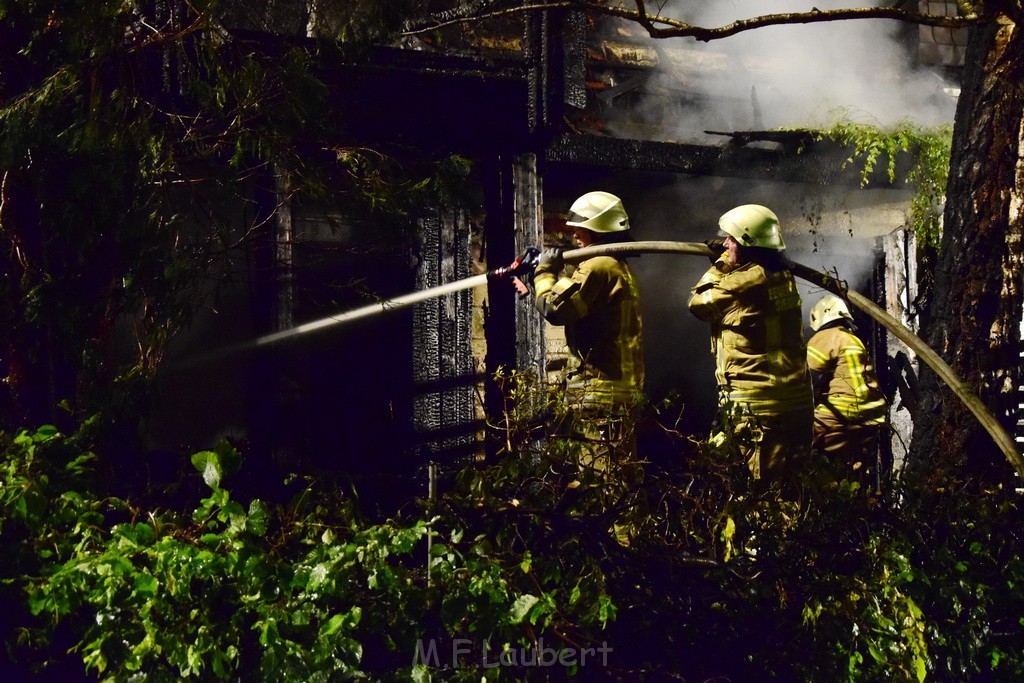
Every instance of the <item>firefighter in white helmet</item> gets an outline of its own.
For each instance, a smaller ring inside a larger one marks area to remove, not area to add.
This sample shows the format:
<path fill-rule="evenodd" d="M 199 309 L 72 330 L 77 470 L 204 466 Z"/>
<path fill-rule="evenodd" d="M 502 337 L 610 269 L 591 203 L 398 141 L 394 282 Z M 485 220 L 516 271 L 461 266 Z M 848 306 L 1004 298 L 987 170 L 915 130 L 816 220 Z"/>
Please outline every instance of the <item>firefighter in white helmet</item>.
<path fill-rule="evenodd" d="M 551 324 L 564 327 L 571 358 L 566 377 L 567 399 L 587 423 L 617 423 L 642 394 L 644 379 L 644 366 L 641 309 L 636 278 L 625 260 L 606 255 L 593 257 L 579 263 L 570 275 L 562 274 L 563 262 L 561 249 L 549 248 L 542 252 L 534 276 L 536 304 L 544 318 Z M 575 243 L 580 247 L 628 240 L 630 224 L 621 200 L 609 192 L 593 191 L 580 196 L 571 206 L 566 224 L 574 230 Z M 619 434 L 614 429 L 604 429 L 604 439 L 626 441 L 621 450 L 631 452 L 634 448 L 630 435 Z"/>
<path fill-rule="evenodd" d="M 750 204 L 737 207 L 720 216 L 721 255 L 693 288 L 688 308 L 698 318 L 711 324 L 712 353 L 716 361 L 716 377 L 719 387 L 721 435 L 736 444 L 760 488 L 777 482 L 789 490 L 809 461 L 813 407 L 803 331 L 801 301 L 790 267 L 777 216 L 764 206 Z"/>
<path fill-rule="evenodd" d="M 813 451 L 838 466 L 843 477 L 858 482 L 868 491 L 877 490 L 877 455 L 878 443 L 886 425 L 887 405 L 863 342 L 856 335 L 856 326 L 849 309 L 842 299 L 832 294 L 825 294 L 811 309 L 808 320 L 814 333 L 808 343 L 807 362 L 811 373 L 816 405 L 814 414 Z"/>

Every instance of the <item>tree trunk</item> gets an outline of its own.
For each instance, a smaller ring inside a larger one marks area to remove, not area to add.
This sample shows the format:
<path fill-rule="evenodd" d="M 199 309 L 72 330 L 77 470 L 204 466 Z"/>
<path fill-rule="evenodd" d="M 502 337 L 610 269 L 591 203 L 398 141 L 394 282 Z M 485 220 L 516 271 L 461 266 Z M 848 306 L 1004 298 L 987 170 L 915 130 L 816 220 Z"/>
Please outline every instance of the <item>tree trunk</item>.
<path fill-rule="evenodd" d="M 1020 332 L 1022 297 L 1021 234 L 1024 211 L 1024 129 L 1024 36 L 1013 21 L 1003 20 L 971 31 L 955 126 L 942 241 L 923 325 L 923 335 L 991 409 L 1012 434 L 1015 429 L 1020 373 Z M 936 486 L 946 477 L 1005 481 L 1013 474 L 1010 466 L 964 405 L 929 372 L 922 379 L 923 401 L 920 421 L 916 426 L 908 467 Z"/>

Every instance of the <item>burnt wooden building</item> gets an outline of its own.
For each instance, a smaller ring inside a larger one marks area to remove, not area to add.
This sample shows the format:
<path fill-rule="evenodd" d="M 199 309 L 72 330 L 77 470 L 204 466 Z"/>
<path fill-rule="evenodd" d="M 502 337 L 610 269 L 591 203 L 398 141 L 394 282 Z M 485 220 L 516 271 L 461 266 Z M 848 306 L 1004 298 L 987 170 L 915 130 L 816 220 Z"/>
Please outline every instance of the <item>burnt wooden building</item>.
<path fill-rule="evenodd" d="M 740 79 L 747 67 L 725 54 L 651 42 L 636 25 L 566 9 L 510 14 L 485 21 L 459 22 L 465 8 L 489 3 L 435 3 L 434 30 L 407 33 L 397 43 L 378 46 L 361 62 L 336 61 L 324 68 L 323 80 L 346 114 L 338 124 L 339 144 L 379 147 L 414 159 L 455 153 L 471 161 L 477 197 L 474 207 L 424 206 L 414 217 L 414 239 L 384 247 L 367 241 L 339 201 L 315 202 L 290 196 L 279 178 L 261 200 L 275 203 L 276 240 L 252 257 L 264 263 L 231 303 L 245 314 L 212 316 L 177 343 L 181 353 L 222 342 L 226 325 L 238 336 L 267 334 L 377 300 L 452 282 L 510 263 L 530 245 L 567 243 L 561 220 L 574 197 L 597 188 L 622 196 L 638 239 L 697 241 L 713 237 L 719 214 L 740 203 L 764 203 L 778 213 L 795 260 L 832 271 L 912 322 L 914 248 L 903 228 L 910 191 L 880 175 L 864 190 L 857 169 L 843 165 L 850 151 L 815 140 L 804 130 L 766 130 L 764 99 L 755 89 L 719 94 L 715 86 Z M 487 451 L 487 421 L 498 418 L 505 402 L 492 377 L 502 367 L 544 376 L 549 357 L 559 355 L 559 338 L 507 282 L 494 281 L 485 288 L 462 291 L 223 364 L 216 370 L 167 372 L 162 383 L 168 401 L 186 390 L 205 397 L 157 429 L 155 438 L 201 444 L 223 435 L 246 436 L 267 460 L 287 470 L 298 463 L 374 480 L 400 497 L 425 487 L 425 463 L 479 456 Z M 714 411 L 714 381 L 705 328 L 685 312 L 688 290 L 707 266 L 699 259 L 647 255 L 635 262 L 643 296 L 648 362 L 648 393 L 653 399 L 677 393 L 686 407 L 684 425 L 697 434 L 706 428 Z M 330 35 L 345 2 L 242 4 L 224 18 L 228 30 L 263 40 L 316 41 Z M 873 345 L 879 361 L 896 353 L 879 331 Z M 701 118 L 711 102 L 732 113 L 728 119 Z M 891 388 L 903 382 L 910 360 L 887 376 Z M 804 289 L 808 308 L 819 293 Z"/>

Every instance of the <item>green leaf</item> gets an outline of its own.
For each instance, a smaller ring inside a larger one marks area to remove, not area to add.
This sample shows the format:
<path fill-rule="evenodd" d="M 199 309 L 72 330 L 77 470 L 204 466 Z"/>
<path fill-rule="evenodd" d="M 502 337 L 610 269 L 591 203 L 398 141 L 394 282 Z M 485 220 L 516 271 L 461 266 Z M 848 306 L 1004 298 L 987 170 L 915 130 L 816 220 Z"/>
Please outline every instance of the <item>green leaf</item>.
<path fill-rule="evenodd" d="M 199 539 L 200 543 L 210 546 L 215 546 L 219 544 L 222 539 L 220 535 L 215 533 L 209 533 L 202 535 Z"/>
<path fill-rule="evenodd" d="M 324 625 L 321 629 L 321 635 L 331 635 L 335 633 L 343 627 L 348 619 L 348 614 L 340 613 L 335 615 L 329 620 Z"/>
<path fill-rule="evenodd" d="M 723 562 L 727 562 L 731 559 L 734 549 L 733 542 L 733 538 L 735 534 L 736 527 L 734 519 L 729 515 L 721 532 L 721 537 L 725 545 L 723 560 Z"/>
<path fill-rule="evenodd" d="M 139 523 L 134 526 L 134 532 L 133 537 L 136 543 L 140 545 L 149 545 L 153 543 L 156 535 L 153 527 L 146 523 Z"/>
<path fill-rule="evenodd" d="M 251 533 L 257 536 L 262 536 L 267 532 L 269 517 L 269 511 L 265 503 L 259 500 L 254 500 L 250 503 L 246 525 L 246 530 Z"/>
<path fill-rule="evenodd" d="M 617 609 L 609 596 L 605 594 L 599 595 L 599 620 L 601 621 L 602 627 L 607 627 L 607 621 L 616 619 Z"/>
<path fill-rule="evenodd" d="M 212 489 L 216 490 L 220 488 L 220 484 L 223 474 L 220 457 L 215 451 L 201 451 L 191 455 L 191 461 L 193 465 L 201 474 L 205 483 Z"/>
<path fill-rule="evenodd" d="M 358 625 L 361 618 L 361 607 L 354 607 L 349 613 L 340 613 L 336 614 L 329 620 L 324 625 L 321 629 L 321 635 L 328 636 L 333 634 L 344 628 L 353 628 Z"/>
<path fill-rule="evenodd" d="M 306 590 L 310 591 L 314 591 L 325 582 L 328 576 L 328 570 L 327 565 L 320 563 L 315 566 L 310 573 L 308 583 L 307 581 Z"/>
<path fill-rule="evenodd" d="M 261 622 L 257 622 L 255 626 L 260 630 L 259 640 L 260 644 L 266 647 L 278 641 L 279 637 L 277 624 L 277 620 L 271 617 L 269 617 Z"/>
<path fill-rule="evenodd" d="M 159 581 L 151 575 L 142 573 L 136 573 L 134 577 L 135 592 L 140 595 L 147 596 L 152 596 L 156 594 L 159 586 Z"/>
<path fill-rule="evenodd" d="M 55 426 L 51 425 L 43 425 L 36 430 L 33 440 L 37 442 L 42 442 L 58 436 L 59 432 Z"/>
<path fill-rule="evenodd" d="M 523 594 L 513 604 L 509 612 L 509 623 L 516 624 L 521 623 L 529 612 L 531 608 L 539 602 L 539 598 L 530 594 Z"/>

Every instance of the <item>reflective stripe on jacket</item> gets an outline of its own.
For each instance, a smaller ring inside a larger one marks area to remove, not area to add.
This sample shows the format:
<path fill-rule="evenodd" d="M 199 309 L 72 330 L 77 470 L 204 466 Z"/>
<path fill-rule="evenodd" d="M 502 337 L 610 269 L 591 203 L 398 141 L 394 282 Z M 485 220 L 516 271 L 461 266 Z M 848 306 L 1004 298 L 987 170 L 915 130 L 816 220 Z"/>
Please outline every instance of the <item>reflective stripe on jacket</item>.
<path fill-rule="evenodd" d="M 581 390 L 583 404 L 627 403 L 643 388 L 644 372 L 641 313 L 637 283 L 631 270 L 625 262 L 609 256 L 597 256 L 580 263 L 570 277 L 557 278 L 556 274 L 541 270 L 534 277 L 537 307 L 549 323 L 564 327 L 569 350 L 578 363 L 569 376 L 569 388 Z"/>
<path fill-rule="evenodd" d="M 815 411 L 816 419 L 828 422 L 847 421 L 865 425 L 884 424 L 887 409 L 886 401 L 879 387 L 874 371 L 862 340 L 840 325 L 819 330 L 809 341 L 807 351 L 807 363 L 812 372 L 820 376 L 822 389 Z"/>
<path fill-rule="evenodd" d="M 693 289 L 688 307 L 695 316 L 711 324 L 712 353 L 716 359 L 716 377 L 724 401 L 748 406 L 754 415 L 771 415 L 802 409 L 811 410 L 812 402 L 811 386 L 807 370 L 800 297 L 792 274 L 787 270 L 768 272 L 759 264 L 750 262 L 734 267 L 719 259 L 705 274 Z"/>

